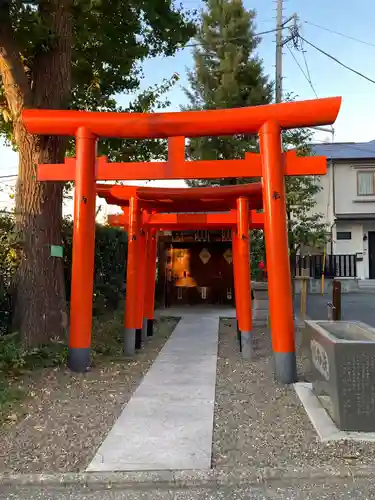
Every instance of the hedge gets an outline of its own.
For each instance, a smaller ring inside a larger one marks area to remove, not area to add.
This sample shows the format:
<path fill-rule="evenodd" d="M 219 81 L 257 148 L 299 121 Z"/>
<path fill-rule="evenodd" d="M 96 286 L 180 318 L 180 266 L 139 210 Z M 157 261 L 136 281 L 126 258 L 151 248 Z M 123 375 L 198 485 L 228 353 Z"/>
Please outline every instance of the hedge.
<path fill-rule="evenodd" d="M 95 264 L 93 309 L 94 315 L 100 315 L 109 310 L 115 310 L 124 299 L 125 295 L 125 276 L 127 249 L 127 233 L 119 229 L 105 226 L 97 225 L 96 232 Z M 12 314 L 11 286 L 13 277 L 17 267 L 16 254 L 12 246 L 14 234 L 14 220 L 11 214 L 0 212 L 0 335 L 9 332 Z M 70 296 L 72 249 L 72 221 L 64 220 L 63 232 L 64 268 L 67 300 L 69 304 Z"/>

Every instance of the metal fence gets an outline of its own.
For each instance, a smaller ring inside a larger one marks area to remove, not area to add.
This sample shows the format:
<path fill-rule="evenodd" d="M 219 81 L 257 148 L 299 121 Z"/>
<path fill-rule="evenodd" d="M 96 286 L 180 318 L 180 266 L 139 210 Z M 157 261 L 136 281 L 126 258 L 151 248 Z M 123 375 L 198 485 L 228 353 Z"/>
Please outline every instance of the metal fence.
<path fill-rule="evenodd" d="M 323 273 L 323 267 L 324 269 L 324 276 L 327 278 L 331 278 L 342 277 L 353 278 L 357 277 L 356 256 L 355 254 L 341 254 L 337 255 L 326 255 L 324 260 L 324 255 L 315 255 L 303 256 L 297 255 L 292 265 L 293 275 L 298 276 L 307 275 L 312 278 L 320 279 Z"/>

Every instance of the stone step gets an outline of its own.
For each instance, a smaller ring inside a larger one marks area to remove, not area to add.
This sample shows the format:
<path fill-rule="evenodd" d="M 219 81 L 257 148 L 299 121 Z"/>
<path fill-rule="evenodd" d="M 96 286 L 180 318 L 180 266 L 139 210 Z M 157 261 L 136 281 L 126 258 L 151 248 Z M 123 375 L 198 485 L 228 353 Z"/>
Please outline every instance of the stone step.
<path fill-rule="evenodd" d="M 365 280 L 358 280 L 358 288 L 361 289 L 375 289 L 375 280 L 373 279 L 367 279 Z"/>

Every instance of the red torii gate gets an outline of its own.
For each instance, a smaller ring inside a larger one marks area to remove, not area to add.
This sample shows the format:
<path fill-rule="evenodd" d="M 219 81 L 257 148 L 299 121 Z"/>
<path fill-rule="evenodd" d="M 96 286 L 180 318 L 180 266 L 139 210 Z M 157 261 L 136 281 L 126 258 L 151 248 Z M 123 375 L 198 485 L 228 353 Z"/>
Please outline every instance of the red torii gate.
<path fill-rule="evenodd" d="M 119 113 L 54 110 L 25 110 L 21 116 L 27 132 L 43 135 L 72 136 L 76 137 L 76 164 L 71 179 L 76 181 L 75 192 L 73 264 L 70 332 L 80 330 L 91 333 L 92 319 L 92 280 L 94 265 L 95 219 L 95 186 L 97 165 L 96 152 L 97 140 L 101 137 L 113 137 L 133 139 L 215 136 L 259 133 L 261 156 L 260 160 L 265 214 L 265 229 L 272 335 L 276 379 L 285 383 L 291 383 L 297 380 L 294 335 L 293 305 L 290 284 L 290 266 L 288 252 L 284 178 L 286 173 L 281 144 L 281 130 L 332 124 L 336 120 L 341 104 L 341 97 L 333 98 L 233 109 L 161 113 Z M 183 162 L 182 166 L 186 171 L 181 172 L 174 159 L 170 157 L 168 162 L 158 168 L 157 175 L 146 177 L 167 179 L 182 178 L 229 178 L 238 175 L 235 170 L 239 165 L 233 164 L 224 172 L 219 171 L 220 159 L 214 170 L 201 168 L 192 172 L 195 162 Z M 308 158 L 311 168 L 296 169 L 293 175 L 326 174 L 325 162 L 322 158 L 318 169 L 314 162 L 316 158 Z M 69 366 L 75 370 L 78 358 L 86 359 L 90 356 L 86 348 L 79 353 L 70 351 Z M 62 164 L 48 180 L 67 180 L 66 166 Z M 253 175 L 250 165 L 242 164 L 242 176 L 249 177 Z M 287 349 L 278 340 L 282 338 L 287 338 Z M 122 176 L 116 176 L 100 180 L 121 180 Z M 133 171 L 131 179 L 141 179 L 137 172 Z M 39 176 L 39 180 L 46 180 Z"/>
<path fill-rule="evenodd" d="M 232 247 L 234 259 L 237 248 L 233 241 L 236 237 L 237 229 L 237 214 L 234 209 L 230 212 L 226 213 L 178 213 L 146 214 L 143 218 L 143 225 L 149 228 L 148 239 L 151 233 L 152 240 L 148 255 L 147 267 L 147 274 L 150 279 L 149 287 L 146 286 L 145 303 L 145 312 L 144 316 L 147 322 L 147 336 L 152 336 L 154 316 L 154 301 L 155 283 L 152 282 L 152 278 L 156 273 L 156 235 L 157 231 L 173 230 L 178 231 L 201 229 L 232 229 Z M 107 217 L 108 224 L 112 226 L 122 227 L 128 230 L 129 222 L 129 207 L 122 207 L 123 214 L 114 214 Z M 249 229 L 253 229 L 264 230 L 264 214 L 252 210 L 249 214 Z M 240 331 L 238 324 L 238 304 L 239 298 L 237 298 L 236 307 L 237 329 Z"/>
<path fill-rule="evenodd" d="M 178 231 L 200 229 L 232 229 L 232 237 L 236 233 L 237 217 L 236 210 L 228 213 L 201 213 L 191 214 L 171 213 L 153 214 L 143 213 L 142 222 L 142 227 L 146 229 L 147 247 L 147 255 L 144 303 L 143 326 L 143 338 L 153 336 L 155 290 L 156 262 L 157 256 L 157 233 L 160 231 L 173 230 Z M 122 207 L 123 214 L 115 214 L 107 216 L 107 222 L 110 226 L 121 227 L 128 231 L 129 224 L 129 207 Z M 253 211 L 249 216 L 249 229 L 264 229 L 264 218 L 263 213 L 258 213 Z M 136 336 L 135 349 L 140 348 L 140 341 L 141 335 L 137 329 Z M 236 253 L 236 247 L 232 241 L 233 256 Z M 238 313 L 236 304 L 236 317 L 238 326 Z"/>
<path fill-rule="evenodd" d="M 124 223 L 129 227 L 128 234 L 127 289 L 126 298 L 125 331 L 125 349 L 127 354 L 133 355 L 135 350 L 141 347 L 142 331 L 144 339 L 151 318 L 145 316 L 144 308 L 151 312 L 151 297 L 148 296 L 144 305 L 145 287 L 147 282 L 149 288 L 155 289 L 155 272 L 151 277 L 147 270 L 153 273 L 153 262 L 157 259 L 148 247 L 152 244 L 147 231 L 142 231 L 153 217 L 160 220 L 170 215 L 166 212 L 186 210 L 187 205 L 190 211 L 205 212 L 209 209 L 220 210 L 237 207 L 234 213 L 216 214 L 216 224 L 221 216 L 221 227 L 231 227 L 234 261 L 234 275 L 237 318 L 243 356 L 249 360 L 252 354 L 251 335 L 252 326 L 250 280 L 250 254 L 249 231 L 251 227 L 251 213 L 248 208 L 262 208 L 261 184 L 253 184 L 222 187 L 196 188 L 188 189 L 158 188 L 112 185 L 97 185 L 97 193 L 109 203 L 121 206 L 128 205 L 128 221 Z M 197 214 L 188 214 L 182 227 L 187 227 L 187 219 L 191 223 L 200 221 L 202 228 L 202 217 Z M 147 210 L 152 211 L 156 208 L 164 212 L 160 214 L 150 214 Z M 207 220 L 214 214 L 202 213 Z M 180 215 L 173 212 L 172 216 Z M 174 226 L 181 226 L 177 222 Z"/>

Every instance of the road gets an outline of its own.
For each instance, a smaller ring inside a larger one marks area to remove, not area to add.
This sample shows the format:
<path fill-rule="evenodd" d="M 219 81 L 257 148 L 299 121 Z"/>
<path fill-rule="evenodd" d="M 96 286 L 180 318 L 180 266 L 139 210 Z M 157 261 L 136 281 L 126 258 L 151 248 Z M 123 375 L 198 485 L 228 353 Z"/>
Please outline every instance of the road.
<path fill-rule="evenodd" d="M 375 294 L 359 293 L 352 293 L 348 294 L 342 294 L 342 320 L 359 320 L 372 326 L 375 327 Z M 307 314 L 312 319 L 328 319 L 327 307 L 327 303 L 331 301 L 331 295 L 326 295 L 324 296 L 312 294 L 308 296 Z M 296 296 L 295 304 L 296 308 L 296 313 L 299 309 L 299 296 Z"/>

